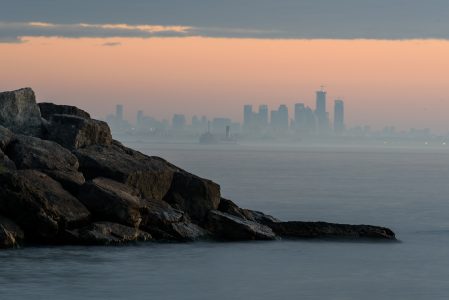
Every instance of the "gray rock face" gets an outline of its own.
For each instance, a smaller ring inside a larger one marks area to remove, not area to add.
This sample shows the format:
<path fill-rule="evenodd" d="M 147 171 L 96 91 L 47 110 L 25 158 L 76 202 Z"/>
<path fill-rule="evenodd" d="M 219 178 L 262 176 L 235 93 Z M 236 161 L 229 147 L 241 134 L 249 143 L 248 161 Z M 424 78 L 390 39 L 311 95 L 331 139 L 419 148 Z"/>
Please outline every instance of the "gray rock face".
<path fill-rule="evenodd" d="M 67 228 L 74 228 L 87 222 L 90 216 L 89 211 L 74 197 L 69 193 L 63 189 L 61 185 L 43 173 L 33 170 L 19 170 L 21 171 L 3 172 L 0 173 L 0 212 L 18 224 L 25 232 L 28 238 L 33 240 L 50 241 L 56 240 L 58 236 Z"/>
<path fill-rule="evenodd" d="M 0 126 L 0 150 L 5 150 L 8 145 L 13 138 L 14 135 L 13 134 L 10 130 L 2 126 Z"/>
<path fill-rule="evenodd" d="M 121 183 L 105 178 L 96 178 L 84 185 L 80 191 L 78 199 L 90 210 L 96 220 L 117 222 L 118 223 L 134 227 L 138 227 L 142 220 L 139 209 L 142 207 L 141 201 L 138 197 L 131 195 L 133 193 L 129 187 Z"/>
<path fill-rule="evenodd" d="M 42 103 L 38 103 L 42 117 L 47 120 L 50 121 L 52 116 L 55 115 L 69 115 L 76 116 L 87 119 L 90 119 L 90 114 L 85 111 L 78 108 L 74 106 L 64 105 L 59 105 L 51 103 L 45 102 L 40 102 Z"/>
<path fill-rule="evenodd" d="M 220 186 L 212 181 L 205 179 L 199 177 L 181 170 L 175 173 L 174 174 L 170 189 L 164 198 L 164 200 L 170 204 L 175 208 L 185 212 L 194 220 L 198 222 L 203 222 L 210 210 L 216 210 L 219 206 L 221 197 L 220 194 Z"/>
<path fill-rule="evenodd" d="M 276 222 L 281 222 L 280 220 L 269 215 L 267 215 L 261 212 L 247 209 L 243 209 L 237 206 L 233 201 L 227 199 L 221 198 L 219 206 L 217 210 L 240 218 L 259 223 L 265 225 Z"/>
<path fill-rule="evenodd" d="M 140 226 L 141 229 L 151 233 L 154 238 L 163 240 L 186 241 L 193 241 L 210 237 L 209 232 L 195 224 L 191 223 L 187 216 L 185 216 L 183 212 L 172 208 L 169 204 L 164 201 L 158 200 L 144 200 L 144 207 L 141 208 L 142 222 Z"/>
<path fill-rule="evenodd" d="M 29 134 L 27 135 L 40 136 L 42 133 L 42 121 L 40 111 L 35 99 L 35 95 L 32 89 L 28 88 L 24 88 L 14 91 L 4 92 L 0 93 L 0 124 L 16 133 Z"/>
<path fill-rule="evenodd" d="M 87 179 L 92 179 L 98 177 L 106 177 L 124 183 L 137 191 L 141 197 L 149 199 L 160 200 L 164 197 L 171 185 L 173 173 L 178 169 L 161 158 L 153 157 L 149 157 L 131 149 L 125 147 L 119 143 L 114 141 L 112 145 L 95 145 L 73 151 L 78 158 L 80 165 L 80 169 Z"/>
<path fill-rule="evenodd" d="M 82 117 L 71 115 L 55 114 L 50 117 L 50 123 L 46 128 L 46 134 L 45 138 L 56 142 L 68 149 L 76 149 L 86 147 L 92 145 L 108 145 L 112 143 L 112 138 L 109 126 L 105 122 L 92 119 L 87 119 Z"/>
<path fill-rule="evenodd" d="M 24 234 L 20 227 L 10 220 L 0 215 L 0 248 L 16 248 L 21 246 L 23 242 L 24 238 Z"/>
<path fill-rule="evenodd" d="M 309 222 L 291 221 L 289 222 L 281 222 L 269 224 L 273 231 L 280 236 L 294 238 L 333 238 L 356 239 L 362 238 L 373 239 L 392 240 L 396 240 L 394 232 L 387 228 L 367 225 L 356 225 L 338 224 L 322 222 Z"/>
<path fill-rule="evenodd" d="M 34 169 L 45 173 L 63 185 L 67 189 L 75 192 L 85 182 L 83 175 L 78 170 L 79 165 L 76 157 L 68 150 L 54 142 L 28 136 L 21 135 L 17 135 L 10 143 L 7 149 L 7 154 L 14 162 L 18 169 Z"/>
<path fill-rule="evenodd" d="M 251 221 L 247 220 L 225 213 L 217 211 L 210 211 L 207 220 L 207 227 L 216 237 L 227 240 L 273 240 L 277 237 L 270 227 Z"/>
<path fill-rule="evenodd" d="M 80 229 L 70 230 L 65 233 L 70 243 L 92 245 L 121 245 L 139 241 L 148 241 L 152 239 L 151 235 L 135 228 L 126 226 L 120 224 L 108 222 L 96 222 Z"/>

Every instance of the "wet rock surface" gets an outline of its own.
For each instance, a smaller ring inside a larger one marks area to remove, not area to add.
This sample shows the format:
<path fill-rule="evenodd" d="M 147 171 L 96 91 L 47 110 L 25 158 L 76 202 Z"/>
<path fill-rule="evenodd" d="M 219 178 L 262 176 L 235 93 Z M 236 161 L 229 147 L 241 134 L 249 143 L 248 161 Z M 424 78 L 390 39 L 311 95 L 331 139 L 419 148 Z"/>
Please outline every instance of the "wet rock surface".
<path fill-rule="evenodd" d="M 395 234 L 388 228 L 366 225 L 350 225 L 319 222 L 284 222 L 262 212 L 241 208 L 232 201 L 221 197 L 220 186 L 212 181 L 199 177 L 173 165 L 159 157 L 149 156 L 129 148 L 112 139 L 107 123 L 92 119 L 88 113 L 73 106 L 44 103 L 36 104 L 34 92 L 28 88 L 0 94 L 0 248 L 15 248 L 28 243 L 46 244 L 120 245 L 141 241 L 165 241 L 186 242 L 204 239 L 226 241 L 259 240 L 272 240 L 280 238 L 308 239 L 313 238 L 341 238 L 350 239 L 395 240 Z"/>

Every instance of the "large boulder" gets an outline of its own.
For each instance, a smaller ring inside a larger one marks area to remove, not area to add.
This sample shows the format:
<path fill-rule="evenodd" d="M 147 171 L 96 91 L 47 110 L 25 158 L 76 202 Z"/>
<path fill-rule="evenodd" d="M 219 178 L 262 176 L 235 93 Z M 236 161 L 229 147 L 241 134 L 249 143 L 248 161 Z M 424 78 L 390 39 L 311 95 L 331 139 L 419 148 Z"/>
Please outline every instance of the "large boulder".
<path fill-rule="evenodd" d="M 68 192 L 62 188 L 60 184 L 45 174 L 34 170 L 20 170 L 18 171 L 12 171 L 0 172 L 0 213 L 10 218 L 20 226 L 25 232 L 27 238 L 42 242 L 46 241 L 57 242 L 61 233 L 67 229 L 74 228 L 86 223 L 90 217 L 89 211 L 73 196 Z"/>
<path fill-rule="evenodd" d="M 221 198 L 220 203 L 217 209 L 218 211 L 226 213 L 240 218 L 259 223 L 265 225 L 270 224 L 276 222 L 281 222 L 280 220 L 272 216 L 264 214 L 264 213 L 257 211 L 246 209 L 241 208 L 236 205 L 233 201 L 227 199 Z"/>
<path fill-rule="evenodd" d="M 309 222 L 291 221 L 289 222 L 279 222 L 268 224 L 269 227 L 278 235 L 282 237 L 297 238 L 332 238 L 355 239 L 365 238 L 370 239 L 396 240 L 394 232 L 387 228 L 368 225 L 356 225 L 338 224 L 323 222 Z"/>
<path fill-rule="evenodd" d="M 15 248 L 21 246 L 23 242 L 24 238 L 24 234 L 20 227 L 16 224 L 10 220 L 0 215 L 0 248 Z"/>
<path fill-rule="evenodd" d="M 178 169 L 161 158 L 155 157 L 149 157 L 137 151 L 125 147 L 118 142 L 114 141 L 111 145 L 94 145 L 74 151 L 80 163 L 80 169 L 87 179 L 92 179 L 98 177 L 106 177 L 123 183 L 133 188 L 143 198 L 158 200 L 162 199 L 170 188 L 172 181 L 173 175 Z"/>
<path fill-rule="evenodd" d="M 115 223 L 107 222 L 96 222 L 79 229 L 69 230 L 66 233 L 66 238 L 69 243 L 92 245 L 121 245 L 139 241 L 148 241 L 152 239 L 151 235 L 133 227 L 130 227 Z"/>
<path fill-rule="evenodd" d="M 24 88 L 19 90 L 4 92 L 0 92 L 0 125 L 8 128 L 14 132 L 36 136 L 40 136 L 42 133 L 42 120 L 39 107 L 36 103 L 35 94 L 31 88 Z"/>
<path fill-rule="evenodd" d="M 175 208 L 185 212 L 194 220 L 200 223 L 204 221 L 209 211 L 217 209 L 220 203 L 221 196 L 220 195 L 220 186 L 217 184 L 210 180 L 204 179 L 189 173 L 182 170 L 174 173 L 172 182 L 169 190 L 163 199 Z"/>
<path fill-rule="evenodd" d="M 209 211 L 207 219 L 207 227 L 212 234 L 219 239 L 232 240 L 272 240 L 276 239 L 276 235 L 270 227 L 251 221 L 243 219 L 233 215 L 217 211 Z"/>
<path fill-rule="evenodd" d="M 79 165 L 77 158 L 68 150 L 54 142 L 28 136 L 20 135 L 16 135 L 9 145 L 6 153 L 14 162 L 18 169 L 34 169 L 45 173 L 63 185 L 68 191 L 76 192 L 81 185 L 85 182 L 83 175 L 78 170 Z"/>
<path fill-rule="evenodd" d="M 144 205 L 141 209 L 141 214 L 143 219 L 140 228 L 151 233 L 154 238 L 164 240 L 187 241 L 193 241 L 209 237 L 209 232 L 195 224 L 191 223 L 188 217 L 182 211 L 172 208 L 169 204 L 164 201 L 158 200 L 143 200 Z"/>
<path fill-rule="evenodd" d="M 96 178 L 85 184 L 80 191 L 78 198 L 89 210 L 93 215 L 94 219 L 102 221 L 111 221 L 134 227 L 138 227 L 142 219 L 139 211 L 142 206 L 142 200 L 132 194 L 133 192 L 128 186 L 110 179 L 104 178 Z"/>
<path fill-rule="evenodd" d="M 112 138 L 110 129 L 106 122 L 92 119 L 89 119 L 74 115 L 60 114 L 53 114 L 50 119 L 50 124 L 46 126 L 46 133 L 45 138 L 56 142 L 68 149 L 76 149 L 86 147 L 92 145 L 107 145 L 112 142 Z"/>
<path fill-rule="evenodd" d="M 90 114 L 85 111 L 78 108 L 74 106 L 64 105 L 59 105 L 52 103 L 44 102 L 40 102 L 42 103 L 38 103 L 42 117 L 47 120 L 50 121 L 52 116 L 55 115 L 69 115 L 76 116 L 87 119 L 90 119 Z"/>
<path fill-rule="evenodd" d="M 5 150 L 11 141 L 13 139 L 14 135 L 9 129 L 0 125 L 0 150 Z"/>

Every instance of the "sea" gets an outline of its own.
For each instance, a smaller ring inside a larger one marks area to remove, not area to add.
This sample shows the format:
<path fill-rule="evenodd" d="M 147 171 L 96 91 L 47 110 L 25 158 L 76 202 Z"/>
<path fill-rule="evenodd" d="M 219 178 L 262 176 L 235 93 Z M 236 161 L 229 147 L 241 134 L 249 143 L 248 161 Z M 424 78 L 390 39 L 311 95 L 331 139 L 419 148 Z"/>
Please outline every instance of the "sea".
<path fill-rule="evenodd" d="M 262 211 L 284 220 L 323 221 L 356 224 L 368 224 L 386 226 L 394 230 L 400 242 L 356 242 L 320 240 L 291 240 L 248 242 L 145 243 L 120 247 L 34 247 L 15 250 L 0 251 L 0 299 L 215 299 L 409 299 L 449 299 L 449 147 L 426 145 L 409 147 L 382 145 L 365 145 L 235 144 L 202 145 L 194 143 L 147 142 L 129 139 L 126 144 L 147 154 L 159 156 L 193 173 L 213 180 L 221 185 L 222 195 L 243 207 Z"/>

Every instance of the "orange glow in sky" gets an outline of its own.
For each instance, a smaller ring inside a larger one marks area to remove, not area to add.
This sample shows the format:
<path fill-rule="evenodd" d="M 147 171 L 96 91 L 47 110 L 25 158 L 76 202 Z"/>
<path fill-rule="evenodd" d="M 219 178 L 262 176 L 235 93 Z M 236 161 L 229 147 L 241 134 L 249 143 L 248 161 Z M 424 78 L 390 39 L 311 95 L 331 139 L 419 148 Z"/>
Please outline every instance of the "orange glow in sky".
<path fill-rule="evenodd" d="M 185 38 L 111 38 L 105 39 L 25 38 L 26 42 L 15 44 L 0 44 L 0 64 L 2 71 L 0 90 L 10 90 L 25 86 L 33 87 L 40 101 L 46 100 L 58 103 L 74 104 L 90 111 L 94 116 L 102 118 L 114 110 L 115 103 L 124 103 L 128 119 L 134 120 L 137 109 L 143 109 L 146 114 L 159 118 L 171 118 L 172 113 L 184 113 L 190 118 L 193 114 L 213 117 L 226 116 L 241 121 L 243 104 L 267 104 L 274 109 L 280 104 L 287 104 L 293 117 L 293 103 L 302 102 L 314 107 L 314 92 L 323 84 L 328 92 L 328 111 L 333 112 L 333 100 L 340 97 L 346 101 L 347 126 L 371 124 L 377 129 L 390 124 L 403 129 L 413 127 L 420 128 L 429 127 L 438 132 L 449 132 L 449 42 L 441 40 L 410 40 L 396 41 L 374 40 L 289 40 L 208 38 L 190 37 Z"/>

